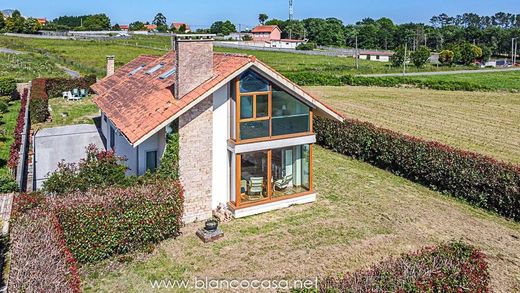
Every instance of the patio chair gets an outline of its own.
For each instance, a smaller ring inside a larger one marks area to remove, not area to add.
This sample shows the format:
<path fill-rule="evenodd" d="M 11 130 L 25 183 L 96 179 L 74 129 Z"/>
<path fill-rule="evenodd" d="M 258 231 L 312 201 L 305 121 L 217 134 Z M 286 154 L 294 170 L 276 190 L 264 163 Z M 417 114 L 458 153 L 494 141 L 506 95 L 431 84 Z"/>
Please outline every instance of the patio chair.
<path fill-rule="evenodd" d="M 80 93 L 78 88 L 74 88 L 72 92 L 73 97 L 80 97 Z"/>
<path fill-rule="evenodd" d="M 72 93 L 69 91 L 64 91 L 62 94 L 64 99 L 70 99 L 68 98 L 72 97 Z"/>
<path fill-rule="evenodd" d="M 249 187 L 248 194 L 250 197 L 255 196 L 254 198 L 256 199 L 256 198 L 260 199 L 262 195 L 263 191 L 263 177 L 250 177 Z"/>
<path fill-rule="evenodd" d="M 87 90 L 85 89 L 80 89 L 80 97 L 82 97 L 82 98 L 87 96 Z"/>
<path fill-rule="evenodd" d="M 293 180 L 293 176 L 291 175 L 287 175 L 289 176 L 284 176 L 282 179 L 276 180 L 274 184 L 276 189 L 281 191 L 286 189 L 292 181 Z"/>

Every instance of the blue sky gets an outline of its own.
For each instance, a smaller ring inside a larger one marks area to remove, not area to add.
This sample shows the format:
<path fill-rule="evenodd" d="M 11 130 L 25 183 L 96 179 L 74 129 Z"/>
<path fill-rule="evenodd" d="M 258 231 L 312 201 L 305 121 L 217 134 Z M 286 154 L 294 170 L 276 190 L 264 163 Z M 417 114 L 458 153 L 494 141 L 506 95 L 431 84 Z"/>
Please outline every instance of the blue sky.
<path fill-rule="evenodd" d="M 53 18 L 62 15 L 74 15 L 104 12 L 110 16 L 113 23 L 127 24 L 133 20 L 151 21 L 157 12 L 163 12 L 169 21 L 187 22 L 195 26 L 204 26 L 221 19 L 229 19 L 236 24 L 253 25 L 257 23 L 257 17 L 260 12 L 266 13 L 272 18 L 286 19 L 288 15 L 288 0 L 187 0 L 182 1 L 166 0 L 45 0 L 0 0 L 0 9 L 12 8 L 21 10 L 23 15 L 29 16 Z M 493 14 L 499 11 L 514 13 L 520 13 L 520 6 L 518 0 L 431 0 L 426 3 L 420 0 L 366 0 L 362 1 L 336 0 L 294 0 L 295 6 L 295 17 L 300 19 L 310 17 L 336 17 L 341 19 L 346 23 L 353 23 L 365 17 L 378 18 L 384 16 L 390 17 L 398 23 L 409 22 L 428 22 L 431 16 L 444 12 L 453 15 L 471 12 L 482 14 Z"/>

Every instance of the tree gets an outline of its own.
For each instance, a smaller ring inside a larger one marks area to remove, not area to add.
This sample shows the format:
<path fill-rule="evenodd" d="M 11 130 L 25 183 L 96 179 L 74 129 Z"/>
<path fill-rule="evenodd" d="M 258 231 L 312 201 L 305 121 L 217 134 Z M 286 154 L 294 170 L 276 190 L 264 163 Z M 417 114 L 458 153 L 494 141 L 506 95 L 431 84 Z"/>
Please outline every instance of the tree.
<path fill-rule="evenodd" d="M 134 21 L 136 22 L 130 23 L 129 28 L 130 31 L 142 31 L 146 30 L 145 24 L 143 22 L 139 21 Z"/>
<path fill-rule="evenodd" d="M 441 64 L 450 66 L 453 64 L 454 60 L 454 52 L 450 50 L 444 50 L 440 52 L 439 57 L 439 61 Z"/>
<path fill-rule="evenodd" d="M 117 23 L 113 26 L 112 26 L 111 30 L 114 31 L 120 31 L 121 29 L 120 25 Z"/>
<path fill-rule="evenodd" d="M 0 31 L 2 31 L 5 27 L 5 21 L 4 17 L 2 13 L 0 13 Z"/>
<path fill-rule="evenodd" d="M 410 54 L 410 59 L 413 64 L 418 68 L 423 67 L 427 62 L 430 57 L 431 53 L 429 49 L 425 46 L 420 46 L 418 49 Z"/>
<path fill-rule="evenodd" d="M 305 28 L 302 22 L 297 20 L 290 20 L 292 21 L 287 21 L 283 31 L 282 32 L 282 38 L 291 39 L 303 39 L 305 36 Z"/>
<path fill-rule="evenodd" d="M 216 21 L 218 22 L 213 23 L 210 29 L 210 33 L 217 34 L 226 36 L 232 33 L 237 31 L 235 25 L 230 22 L 229 20 L 224 21 L 226 22 L 220 21 Z"/>
<path fill-rule="evenodd" d="M 33 34 L 40 30 L 41 28 L 41 24 L 34 18 L 29 18 L 25 19 L 22 30 L 23 33 L 32 34 Z"/>
<path fill-rule="evenodd" d="M 83 29 L 88 30 L 97 31 L 106 30 L 110 30 L 111 26 L 110 19 L 106 14 L 98 14 L 94 15 L 90 15 L 86 17 L 83 21 Z"/>
<path fill-rule="evenodd" d="M 399 67 L 403 65 L 404 63 L 408 61 L 409 54 L 407 51 L 405 57 L 405 48 L 402 46 L 400 46 L 395 52 L 391 58 L 392 65 L 396 67 Z"/>
<path fill-rule="evenodd" d="M 260 13 L 258 19 L 260 24 L 264 25 L 267 19 L 269 18 L 267 14 L 263 13 Z"/>
<path fill-rule="evenodd" d="M 25 18 L 22 17 L 20 11 L 16 10 L 12 13 L 11 17 L 8 17 L 5 22 L 5 29 L 7 32 L 16 33 L 22 33 L 24 32 L 25 22 Z"/>
<path fill-rule="evenodd" d="M 161 13 L 157 13 L 157 14 L 152 22 L 152 24 L 153 24 L 159 27 L 160 26 L 167 25 L 167 20 L 165 16 Z"/>
<path fill-rule="evenodd" d="M 483 53 L 481 48 L 468 42 L 464 42 L 454 47 L 454 58 L 455 62 L 465 65 L 468 65 L 474 62 L 478 59 L 482 57 Z"/>

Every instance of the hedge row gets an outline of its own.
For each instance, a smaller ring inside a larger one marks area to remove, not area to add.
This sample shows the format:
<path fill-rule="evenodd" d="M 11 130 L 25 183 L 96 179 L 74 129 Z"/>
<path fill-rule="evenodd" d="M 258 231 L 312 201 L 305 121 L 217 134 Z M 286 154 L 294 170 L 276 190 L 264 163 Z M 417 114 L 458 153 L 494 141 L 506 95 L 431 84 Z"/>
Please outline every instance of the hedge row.
<path fill-rule="evenodd" d="M 520 221 L 520 166 L 499 162 L 491 158 L 470 152 L 461 151 L 439 143 L 426 141 L 377 127 L 372 124 L 349 119 L 342 122 L 317 117 L 314 122 L 318 143 L 335 151 L 365 161 L 441 192 L 450 194 L 468 201 L 476 206 L 484 208 L 515 220 Z"/>
<path fill-rule="evenodd" d="M 76 78 L 46 78 L 46 87 L 47 93 L 50 98 L 61 97 L 63 92 L 67 91 L 71 91 L 76 88 L 79 89 L 89 89 L 91 85 L 96 83 L 96 75 L 87 75 L 87 76 Z"/>
<path fill-rule="evenodd" d="M 63 229 L 67 245 L 77 260 L 82 263 L 96 262 L 117 254 L 123 254 L 137 249 L 141 249 L 165 239 L 179 235 L 182 221 L 183 209 L 183 191 L 178 181 L 168 180 L 162 180 L 144 185 L 138 185 L 127 188 L 113 188 L 71 193 L 64 197 L 52 197 L 51 202 L 52 209 Z"/>
<path fill-rule="evenodd" d="M 13 136 L 14 140 L 10 147 L 10 153 L 7 165 L 10 169 L 14 169 L 18 166 L 20 151 L 22 143 L 22 136 L 25 125 L 25 119 L 26 109 L 28 94 L 28 90 L 24 89 L 21 99 L 21 107 L 18 115 L 16 124 Z"/>
<path fill-rule="evenodd" d="M 6 77 L 0 77 L 0 96 L 10 96 L 16 91 L 17 87 L 16 81 L 14 78 Z"/>
<path fill-rule="evenodd" d="M 43 208 L 35 208 L 18 216 L 12 225 L 10 251 L 11 249 L 11 257 L 9 279 L 9 292 L 80 292 L 80 279 L 76 260 L 66 246 L 55 217 Z"/>
<path fill-rule="evenodd" d="M 32 81 L 31 93 L 30 98 L 30 105 L 29 105 L 31 120 L 34 123 L 42 123 L 46 121 L 49 115 L 48 107 L 49 103 L 48 98 L 49 100 L 46 89 L 46 79 L 42 78 L 37 78 Z"/>
<path fill-rule="evenodd" d="M 481 84 L 463 81 L 441 80 L 437 80 L 419 79 L 411 77 L 396 76 L 384 77 L 367 77 L 348 75 L 344 75 L 340 76 L 331 74 L 315 73 L 289 73 L 285 75 L 298 84 L 304 86 L 343 86 L 347 85 L 354 86 L 367 86 L 390 87 L 398 87 L 404 85 L 413 86 L 419 88 L 454 91 L 489 91 L 493 90 L 491 87 Z"/>
<path fill-rule="evenodd" d="M 340 277 L 330 277 L 319 281 L 319 292 L 491 292 L 490 279 L 486 257 L 482 252 L 471 246 L 460 242 L 447 243 L 436 247 L 426 248 L 410 254 L 404 254 L 398 258 L 387 260 L 366 270 L 346 274 Z"/>

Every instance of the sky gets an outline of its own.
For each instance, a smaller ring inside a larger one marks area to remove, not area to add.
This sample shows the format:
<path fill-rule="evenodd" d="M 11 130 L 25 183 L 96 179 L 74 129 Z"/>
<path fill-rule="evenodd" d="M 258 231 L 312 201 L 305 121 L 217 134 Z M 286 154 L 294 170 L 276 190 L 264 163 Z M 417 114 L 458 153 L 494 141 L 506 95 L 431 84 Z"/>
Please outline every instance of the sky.
<path fill-rule="evenodd" d="M 136 20 L 151 22 L 156 13 L 161 12 L 167 17 L 168 22 L 185 22 L 194 27 L 206 27 L 215 21 L 230 19 L 233 23 L 248 26 L 256 25 L 259 13 L 266 13 L 271 18 L 288 19 L 288 0 L 162 0 L 15 0 L 0 0 L 0 9 L 19 9 L 24 16 L 53 18 L 63 15 L 79 15 L 99 13 L 106 13 L 112 19 L 112 23 L 127 24 Z M 450 15 L 455 15 L 467 12 L 473 12 L 482 15 L 491 15 L 500 11 L 520 14 L 519 0 L 431 0 L 427 2 L 423 0 L 320 0 L 294 0 L 295 19 L 302 19 L 312 17 L 335 17 L 343 20 L 346 24 L 353 23 L 366 17 L 377 18 L 385 16 L 390 18 L 397 23 L 416 22 L 429 22 L 430 16 L 446 13 Z"/>

